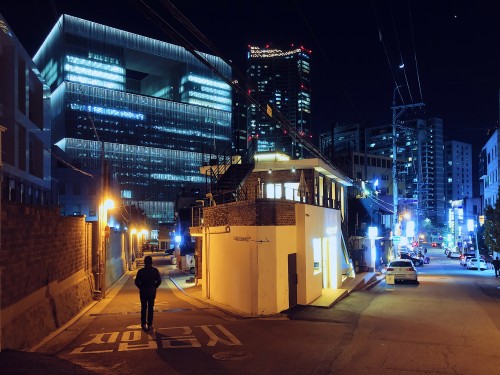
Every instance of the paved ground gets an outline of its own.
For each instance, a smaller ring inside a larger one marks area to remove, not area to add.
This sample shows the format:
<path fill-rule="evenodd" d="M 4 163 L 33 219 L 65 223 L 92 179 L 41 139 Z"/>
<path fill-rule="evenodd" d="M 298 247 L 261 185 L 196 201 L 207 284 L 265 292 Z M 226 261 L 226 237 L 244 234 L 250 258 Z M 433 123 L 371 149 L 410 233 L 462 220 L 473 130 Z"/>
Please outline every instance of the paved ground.
<path fill-rule="evenodd" d="M 18 374 L 56 375 L 61 374 L 84 375 L 97 373 L 81 367 L 58 357 L 57 353 L 76 337 L 80 331 L 79 327 L 91 324 L 90 316 L 94 315 L 106 308 L 122 308 L 122 306 L 137 302 L 137 291 L 129 279 L 135 275 L 136 271 L 131 271 L 126 274 L 107 291 L 106 298 L 90 305 L 86 310 L 44 340 L 30 351 L 16 351 L 8 350 L 0 352 L 0 375 L 7 374 L 11 375 Z M 155 253 L 152 257 L 167 283 L 171 282 L 174 289 L 196 299 L 200 303 L 217 307 L 226 313 L 244 316 L 242 313 L 222 305 L 203 299 L 201 285 L 196 285 L 193 276 L 176 269 L 171 265 L 165 265 L 163 254 Z M 384 275 L 378 275 L 378 279 L 374 274 L 358 274 L 356 280 L 351 280 L 346 286 L 347 294 L 356 288 L 357 284 L 365 284 L 368 279 L 373 283 L 381 280 Z M 307 309 L 299 306 L 289 311 L 290 318 L 307 319 Z M 336 301 L 328 301 L 329 307 Z"/>

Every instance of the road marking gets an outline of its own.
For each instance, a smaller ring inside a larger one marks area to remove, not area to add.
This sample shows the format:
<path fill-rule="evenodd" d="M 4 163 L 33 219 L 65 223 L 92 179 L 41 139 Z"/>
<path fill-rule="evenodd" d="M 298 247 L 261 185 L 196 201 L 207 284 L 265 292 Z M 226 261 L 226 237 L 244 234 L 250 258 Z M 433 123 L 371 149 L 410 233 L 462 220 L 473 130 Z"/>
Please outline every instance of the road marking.
<path fill-rule="evenodd" d="M 203 346 L 203 342 L 207 347 L 224 346 L 243 346 L 242 342 L 226 328 L 220 324 L 210 325 L 167 327 L 158 328 L 156 332 L 148 333 L 141 330 L 141 325 L 132 325 L 127 327 L 127 331 L 118 331 L 93 334 L 90 335 L 91 339 L 85 342 L 78 347 L 72 350 L 69 354 L 97 354 L 128 351 L 145 350 L 191 348 L 198 348 Z"/>

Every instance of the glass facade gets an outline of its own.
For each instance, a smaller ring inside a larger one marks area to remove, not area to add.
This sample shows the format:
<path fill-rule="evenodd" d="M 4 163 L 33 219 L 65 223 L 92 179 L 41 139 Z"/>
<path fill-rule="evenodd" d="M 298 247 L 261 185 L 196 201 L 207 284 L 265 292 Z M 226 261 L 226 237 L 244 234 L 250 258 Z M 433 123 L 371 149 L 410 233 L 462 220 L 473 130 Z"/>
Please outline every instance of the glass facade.
<path fill-rule="evenodd" d="M 265 109 L 267 104 L 272 104 L 299 132 L 303 137 L 310 137 L 311 119 L 310 67 L 309 62 L 311 52 L 303 47 L 286 50 L 250 46 L 248 54 L 248 71 L 247 75 L 252 85 L 250 93 Z M 279 123 L 271 118 L 262 113 L 254 103 L 248 107 L 248 115 L 247 134 L 249 138 L 257 139 L 257 151 L 277 151 L 282 152 L 294 158 L 305 156 L 301 145 L 297 145 L 280 127 Z"/>
<path fill-rule="evenodd" d="M 84 170 L 99 167 L 104 156 L 120 186 L 120 193 L 126 204 L 136 204 L 158 222 L 172 221 L 174 217 L 174 205 L 180 191 L 203 191 L 206 185 L 198 167 L 210 160 L 210 154 L 226 150 L 231 144 L 231 88 L 224 81 L 184 48 L 70 16 L 64 15 L 59 20 L 34 58 L 52 91 L 51 97 L 53 142 L 63 151 L 73 164 Z M 231 75 L 230 67 L 214 55 L 203 56 L 227 78 Z"/>

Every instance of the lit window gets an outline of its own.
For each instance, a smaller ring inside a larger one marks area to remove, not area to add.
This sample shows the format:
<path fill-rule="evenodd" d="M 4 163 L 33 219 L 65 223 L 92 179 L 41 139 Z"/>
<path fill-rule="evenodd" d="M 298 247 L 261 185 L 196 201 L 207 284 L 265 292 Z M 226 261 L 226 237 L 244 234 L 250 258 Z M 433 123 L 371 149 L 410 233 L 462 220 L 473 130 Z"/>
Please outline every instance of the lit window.
<path fill-rule="evenodd" d="M 281 184 L 277 184 L 270 183 L 266 184 L 266 196 L 267 198 L 276 199 L 281 199 L 282 197 L 282 189 Z"/>
<path fill-rule="evenodd" d="M 289 200 L 300 201 L 300 199 L 298 191 L 299 183 L 284 183 L 285 197 L 285 199 Z"/>

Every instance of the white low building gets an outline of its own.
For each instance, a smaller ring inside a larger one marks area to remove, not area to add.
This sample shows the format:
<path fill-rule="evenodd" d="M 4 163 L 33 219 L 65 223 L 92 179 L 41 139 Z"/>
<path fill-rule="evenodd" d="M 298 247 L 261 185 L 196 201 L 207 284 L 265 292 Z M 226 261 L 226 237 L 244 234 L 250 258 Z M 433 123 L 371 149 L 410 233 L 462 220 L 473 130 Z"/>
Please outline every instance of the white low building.
<path fill-rule="evenodd" d="M 352 183 L 345 175 L 318 159 L 286 160 L 276 160 L 264 161 L 256 156 L 256 164 L 242 185 L 240 195 L 247 199 L 219 204 L 213 198 L 211 206 L 203 208 L 203 224 L 191 230 L 201 240 L 198 279 L 201 283 L 204 297 L 251 315 L 266 315 L 278 313 L 297 304 L 308 305 L 329 291 L 340 289 L 345 278 L 354 276 L 352 264 L 348 258 L 342 235 L 342 221 L 347 219 L 346 205 L 347 189 Z"/>

